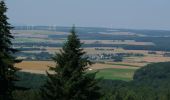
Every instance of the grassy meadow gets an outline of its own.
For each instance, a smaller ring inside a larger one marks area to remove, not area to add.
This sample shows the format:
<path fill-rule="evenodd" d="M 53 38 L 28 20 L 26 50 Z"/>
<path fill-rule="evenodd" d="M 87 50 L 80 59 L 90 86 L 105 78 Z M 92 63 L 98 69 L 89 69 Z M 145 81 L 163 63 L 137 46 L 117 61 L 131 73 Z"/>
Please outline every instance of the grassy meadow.
<path fill-rule="evenodd" d="M 96 76 L 96 78 L 98 78 L 102 77 L 104 79 L 119 80 L 129 81 L 133 79 L 133 75 L 136 69 L 118 69 L 114 68 L 116 69 L 112 68 L 113 69 L 110 68 L 108 69 L 103 69 L 99 70 L 99 71 Z"/>

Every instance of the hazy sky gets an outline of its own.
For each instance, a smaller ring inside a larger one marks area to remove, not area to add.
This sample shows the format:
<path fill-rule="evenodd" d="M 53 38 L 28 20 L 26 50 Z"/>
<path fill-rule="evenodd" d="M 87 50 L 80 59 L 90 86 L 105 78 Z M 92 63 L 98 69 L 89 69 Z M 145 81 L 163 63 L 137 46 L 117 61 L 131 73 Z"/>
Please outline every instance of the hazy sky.
<path fill-rule="evenodd" d="M 6 0 L 8 8 L 9 8 L 8 13 L 7 13 L 11 23 L 19 25 L 47 25 L 68 26 L 72 26 L 74 23 L 76 26 L 105 27 L 122 28 L 145 29 L 163 29 L 170 30 L 170 0 Z"/>

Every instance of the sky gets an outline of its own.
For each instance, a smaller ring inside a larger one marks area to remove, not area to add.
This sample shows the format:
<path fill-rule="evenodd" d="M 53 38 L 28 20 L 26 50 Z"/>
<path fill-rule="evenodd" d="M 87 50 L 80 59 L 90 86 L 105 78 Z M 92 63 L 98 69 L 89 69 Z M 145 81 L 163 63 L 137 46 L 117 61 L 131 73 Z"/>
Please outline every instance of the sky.
<path fill-rule="evenodd" d="M 79 27 L 104 27 L 119 28 L 142 29 L 153 29 L 170 30 L 170 0 L 6 0 L 8 10 L 7 14 L 9 18 L 9 22 L 13 24 L 14 25 L 44 25 L 67 26 L 71 26 L 74 24 Z"/>

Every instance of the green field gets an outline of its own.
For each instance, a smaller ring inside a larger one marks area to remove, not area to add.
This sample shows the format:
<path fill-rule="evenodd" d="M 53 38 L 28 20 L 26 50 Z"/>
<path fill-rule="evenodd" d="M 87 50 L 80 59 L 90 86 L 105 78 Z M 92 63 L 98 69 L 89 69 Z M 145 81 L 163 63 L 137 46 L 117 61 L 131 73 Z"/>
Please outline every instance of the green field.
<path fill-rule="evenodd" d="M 118 65 L 122 66 L 135 67 L 141 67 L 139 66 L 134 65 L 126 64 L 114 63 L 110 65 Z"/>
<path fill-rule="evenodd" d="M 100 69 L 96 76 L 96 78 L 97 78 L 101 77 L 105 79 L 118 80 L 123 80 L 127 81 L 132 80 L 133 76 L 134 73 L 136 69 L 102 69 L 101 71 Z"/>

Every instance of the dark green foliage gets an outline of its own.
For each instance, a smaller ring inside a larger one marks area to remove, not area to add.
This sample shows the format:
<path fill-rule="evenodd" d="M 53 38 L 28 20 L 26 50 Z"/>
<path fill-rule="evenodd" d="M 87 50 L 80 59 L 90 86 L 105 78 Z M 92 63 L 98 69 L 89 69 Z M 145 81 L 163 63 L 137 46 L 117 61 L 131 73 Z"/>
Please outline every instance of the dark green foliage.
<path fill-rule="evenodd" d="M 16 86 L 21 87 L 27 88 L 30 89 L 38 89 L 45 84 L 45 82 L 47 78 L 48 77 L 43 74 L 36 74 L 24 72 L 18 72 L 16 73 L 20 79 L 20 81 L 15 82 Z"/>
<path fill-rule="evenodd" d="M 18 90 L 13 92 L 14 100 L 42 100 L 41 95 L 40 97 L 39 92 L 40 91 L 36 90 L 30 89 L 32 90 L 23 91 L 19 90 L 21 91 Z M 48 100 L 48 99 L 47 98 L 47 100 Z"/>
<path fill-rule="evenodd" d="M 90 73 L 88 74 L 85 72 L 87 68 L 86 66 L 92 63 L 86 58 L 82 58 L 85 53 L 81 47 L 82 44 L 81 44 L 79 39 L 76 34 L 75 31 L 74 26 L 73 29 L 71 31 L 71 35 L 69 35 L 67 41 L 60 52 L 60 54 L 56 54 L 54 58 L 53 56 L 53 60 L 56 62 L 56 66 L 54 67 L 50 67 L 51 71 L 55 72 L 53 74 L 47 73 L 49 79 L 41 90 L 41 94 L 43 99 L 46 100 L 98 100 L 98 98 L 100 98 L 99 86 L 97 85 L 98 81 L 95 78 L 96 73 Z"/>
<path fill-rule="evenodd" d="M 0 2 L 0 100 L 8 100 L 12 99 L 12 94 L 11 96 L 13 89 L 14 91 L 14 83 L 12 83 L 16 80 L 16 76 L 15 73 L 17 70 L 18 69 L 14 67 L 15 62 L 16 63 L 20 61 L 18 60 L 16 60 L 14 56 L 13 58 L 13 54 L 18 50 L 13 49 L 12 46 L 11 39 L 13 39 L 13 37 L 10 31 L 12 29 L 11 25 L 7 22 L 8 18 L 5 14 L 7 10 L 7 8 L 4 1 L 2 0 Z"/>
<path fill-rule="evenodd" d="M 148 79 L 153 79 L 151 80 L 155 79 L 153 80 L 157 79 L 161 80 L 165 79 L 169 79 L 170 77 L 170 62 L 164 62 L 160 63 L 156 63 L 150 64 L 136 71 L 134 75 L 134 80 L 142 81 Z"/>
<path fill-rule="evenodd" d="M 160 63 L 156 63 L 150 64 L 136 71 L 134 75 L 133 82 L 135 82 L 137 84 L 151 86 L 157 88 L 161 86 L 166 87 L 170 87 L 169 83 L 170 81 L 170 62 L 164 62 Z"/>
<path fill-rule="evenodd" d="M 102 99 L 103 100 L 170 100 L 170 84 L 169 86 L 170 80 L 170 62 L 161 62 L 163 63 L 158 63 L 150 64 L 136 71 L 134 76 L 134 80 L 127 82 L 118 81 L 108 82 L 102 83 L 102 88 L 107 89 L 102 91 L 106 94 L 105 95 Z M 109 87 L 110 87 L 110 89 L 106 88 Z M 109 91 L 106 90 L 108 89 Z"/>
<path fill-rule="evenodd" d="M 123 56 L 116 56 L 112 58 L 114 59 L 114 62 L 122 62 L 123 60 Z"/>

